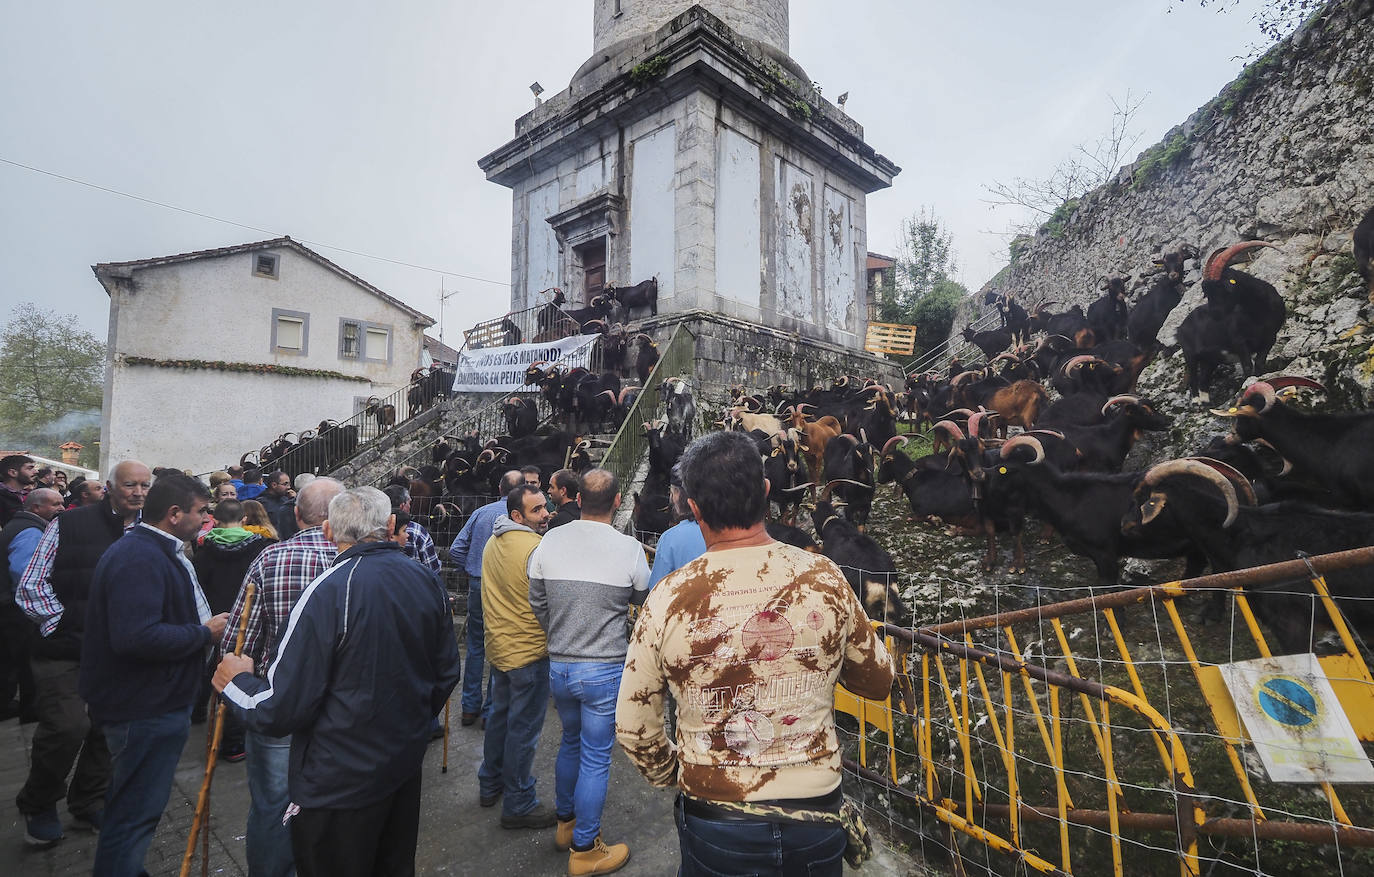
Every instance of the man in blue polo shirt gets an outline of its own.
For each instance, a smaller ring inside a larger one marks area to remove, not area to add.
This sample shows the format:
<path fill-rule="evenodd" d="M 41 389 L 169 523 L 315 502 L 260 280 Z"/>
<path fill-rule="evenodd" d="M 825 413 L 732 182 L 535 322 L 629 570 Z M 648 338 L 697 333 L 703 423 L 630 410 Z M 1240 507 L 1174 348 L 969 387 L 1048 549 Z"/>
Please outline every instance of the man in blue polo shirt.
<path fill-rule="evenodd" d="M 455 565 L 464 568 L 469 578 L 466 630 L 467 651 L 463 673 L 461 703 L 461 724 L 470 727 L 490 709 L 490 691 L 484 701 L 482 693 L 482 680 L 485 661 L 485 629 L 481 595 L 481 569 L 484 549 L 491 536 L 496 519 L 506 513 L 507 494 L 525 482 L 523 474 L 518 469 L 505 472 L 500 483 L 498 499 L 475 510 L 466 522 L 450 548 L 449 555 Z"/>

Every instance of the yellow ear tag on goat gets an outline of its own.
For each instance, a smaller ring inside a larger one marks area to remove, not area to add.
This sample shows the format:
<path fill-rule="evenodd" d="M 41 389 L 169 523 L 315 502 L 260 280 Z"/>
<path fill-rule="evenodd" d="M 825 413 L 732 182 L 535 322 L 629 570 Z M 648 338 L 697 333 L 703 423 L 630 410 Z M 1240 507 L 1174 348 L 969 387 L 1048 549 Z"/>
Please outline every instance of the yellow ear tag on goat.
<path fill-rule="evenodd" d="M 1007 474 L 1008 469 L 1007 471 L 1006 467 L 999 467 L 998 470 L 999 474 Z"/>
<path fill-rule="evenodd" d="M 1230 284 L 1234 285 L 1238 282 L 1233 278 L 1232 277 L 1229 281 Z"/>

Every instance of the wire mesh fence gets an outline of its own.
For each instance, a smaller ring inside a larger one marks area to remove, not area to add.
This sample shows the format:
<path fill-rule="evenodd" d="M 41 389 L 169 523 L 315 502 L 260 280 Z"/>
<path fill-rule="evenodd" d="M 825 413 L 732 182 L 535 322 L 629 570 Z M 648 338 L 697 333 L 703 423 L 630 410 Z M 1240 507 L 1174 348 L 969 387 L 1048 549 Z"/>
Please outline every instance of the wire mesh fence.
<path fill-rule="evenodd" d="M 998 611 L 976 616 L 967 597 L 979 585 L 947 578 L 906 582 L 908 594 L 923 588 L 929 623 L 909 631 L 888 626 L 889 641 L 906 666 L 895 696 L 884 702 L 862 701 L 839 688 L 836 701 L 849 760 L 846 792 L 865 806 L 867 818 L 895 845 L 955 873 L 1185 874 L 1366 874 L 1374 865 L 1374 783 L 1273 782 L 1221 676 L 1233 664 L 1271 656 L 1270 638 L 1251 605 L 1257 593 L 1286 595 L 1307 608 L 1314 633 L 1310 647 L 1338 702 L 1313 705 L 1310 712 L 1343 711 L 1364 744 L 1374 739 L 1374 687 L 1362 645 L 1341 609 L 1365 608 L 1370 597 L 1337 603 L 1325 585 L 1324 573 L 1374 565 L 1374 548 L 1248 570 L 1124 591 L 1081 589 L 1072 594 L 1004 582 L 983 595 Z M 1280 754 L 1320 765 L 1332 741 L 1312 738 Z M 1193 620 L 1198 603 L 1215 597 L 1227 603 L 1222 622 L 1201 626 Z"/>

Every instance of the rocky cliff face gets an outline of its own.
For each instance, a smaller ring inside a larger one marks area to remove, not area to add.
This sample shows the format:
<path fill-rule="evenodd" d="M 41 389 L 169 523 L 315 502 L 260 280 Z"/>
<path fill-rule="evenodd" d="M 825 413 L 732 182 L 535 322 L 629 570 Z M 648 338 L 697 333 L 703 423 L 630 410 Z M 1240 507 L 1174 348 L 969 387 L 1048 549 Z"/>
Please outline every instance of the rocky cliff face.
<path fill-rule="evenodd" d="M 1235 265 L 1274 284 L 1287 300 L 1288 316 L 1266 371 L 1300 374 L 1327 384 L 1329 408 L 1364 408 L 1374 403 L 1374 331 L 1365 329 L 1370 318 L 1369 290 L 1356 272 L 1351 243 L 1353 229 L 1374 201 L 1374 0 L 1334 0 L 1322 13 L 1250 66 L 1237 79 L 1104 186 L 1064 208 L 1020 252 L 995 284 L 1028 307 L 1041 300 L 1058 301 L 1055 311 L 1096 299 L 1099 278 L 1116 271 L 1132 275 L 1133 299 L 1153 281 L 1151 253 L 1181 241 L 1194 244 L 1204 257 L 1216 248 L 1248 239 L 1268 239 L 1280 248 L 1259 250 L 1253 263 Z M 1189 291 L 1159 334 L 1166 351 L 1143 375 L 1140 388 L 1184 414 L 1189 409 L 1179 390 L 1184 365 L 1174 346 L 1176 326 L 1201 300 L 1200 267 L 1190 264 Z M 1214 399 L 1227 399 L 1242 385 L 1239 369 L 1220 369 L 1211 391 Z"/>

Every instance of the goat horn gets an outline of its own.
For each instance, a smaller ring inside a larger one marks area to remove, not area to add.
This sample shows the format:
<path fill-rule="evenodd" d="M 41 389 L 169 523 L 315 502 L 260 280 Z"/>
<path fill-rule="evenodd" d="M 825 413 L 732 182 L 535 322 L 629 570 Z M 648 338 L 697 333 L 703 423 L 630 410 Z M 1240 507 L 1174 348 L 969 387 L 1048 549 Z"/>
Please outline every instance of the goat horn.
<path fill-rule="evenodd" d="M 1033 436 L 1023 433 L 1012 438 L 1003 443 L 999 451 L 1000 456 L 1004 459 L 1008 458 L 1013 450 L 1018 447 L 1031 447 L 1036 455 L 1030 462 L 1033 466 L 1043 462 L 1045 458 L 1045 451 L 1041 442 Z"/>
<path fill-rule="evenodd" d="M 874 486 L 851 479 L 833 479 L 827 483 L 825 489 L 827 490 L 831 489 L 833 485 L 842 483 L 849 484 L 866 488 L 870 488 Z"/>
<path fill-rule="evenodd" d="M 942 431 L 954 441 L 963 440 L 965 436 L 961 429 L 953 422 L 949 420 L 942 420 L 932 425 L 932 432 Z"/>
<path fill-rule="evenodd" d="M 1255 506 L 1259 504 L 1252 484 L 1243 474 L 1228 463 L 1206 456 L 1197 456 L 1188 458 L 1196 460 L 1215 469 L 1228 478 L 1244 497 L 1248 506 Z"/>
<path fill-rule="evenodd" d="M 1262 438 L 1258 438 L 1255 443 L 1268 448 L 1278 456 L 1282 462 L 1282 467 L 1279 476 L 1285 476 L 1292 472 L 1293 467 L 1291 462 L 1271 443 L 1266 439 Z"/>
<path fill-rule="evenodd" d="M 980 434 L 981 425 L 986 412 L 980 411 L 968 417 L 968 438 L 980 439 Z"/>
<path fill-rule="evenodd" d="M 1204 280 L 1213 281 L 1219 281 L 1224 271 L 1232 260 L 1242 253 L 1254 248 L 1265 247 L 1280 249 L 1277 245 L 1265 241 L 1253 240 L 1235 244 L 1229 247 L 1216 250 L 1208 259 L 1204 271 Z"/>
<path fill-rule="evenodd" d="M 1110 409 L 1119 404 L 1139 404 L 1140 398 L 1134 395 L 1117 395 L 1109 398 L 1104 404 L 1101 413 L 1104 417 Z"/>
<path fill-rule="evenodd" d="M 1223 529 L 1233 523 L 1238 513 L 1238 498 L 1233 486 L 1229 480 L 1216 469 L 1194 460 L 1177 459 L 1158 464 L 1147 471 L 1141 482 L 1142 485 L 1153 487 L 1165 478 L 1182 475 L 1193 475 L 1202 478 L 1218 488 L 1227 503 L 1227 515 L 1223 523 Z"/>
<path fill-rule="evenodd" d="M 608 389 L 601 392 L 597 394 L 598 398 L 601 395 L 605 395 L 609 397 L 612 403 L 617 403 L 618 401 L 614 392 L 614 391 Z"/>
<path fill-rule="evenodd" d="M 1073 357 L 1065 363 L 1062 370 L 1063 374 L 1071 377 L 1086 363 L 1093 360 L 1104 361 L 1099 358 L 1089 354 L 1081 354 Z"/>
<path fill-rule="evenodd" d="M 881 453 L 884 456 L 890 452 L 895 444 L 899 444 L 899 446 L 903 446 L 906 444 L 907 440 L 905 436 L 894 436 L 887 441 L 883 447 Z"/>
<path fill-rule="evenodd" d="M 1060 431 L 1048 429 L 1034 429 L 1025 434 L 1040 434 L 1049 436 L 1061 440 L 1065 440 L 1065 435 Z"/>
<path fill-rule="evenodd" d="M 1300 387 L 1324 392 L 1325 388 L 1322 384 L 1307 378 L 1295 376 L 1283 376 L 1270 379 L 1266 382 L 1275 389 L 1279 390 L 1291 387 Z"/>

